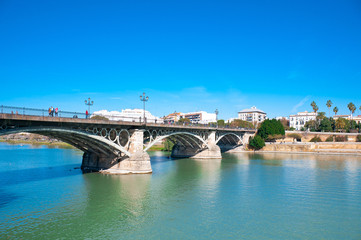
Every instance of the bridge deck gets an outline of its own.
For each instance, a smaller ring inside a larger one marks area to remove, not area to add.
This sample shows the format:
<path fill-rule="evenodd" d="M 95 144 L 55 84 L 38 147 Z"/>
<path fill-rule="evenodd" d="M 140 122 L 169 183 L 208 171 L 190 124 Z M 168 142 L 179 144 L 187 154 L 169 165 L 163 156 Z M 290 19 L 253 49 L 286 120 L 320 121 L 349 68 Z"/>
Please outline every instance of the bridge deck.
<path fill-rule="evenodd" d="M 228 128 L 204 126 L 175 125 L 158 123 L 146 123 L 121 121 L 101 120 L 88 119 L 74 118 L 58 117 L 40 116 L 0 113 L 0 120 L 4 120 L 10 123 L 15 122 L 21 123 L 25 125 L 34 123 L 39 124 L 52 125 L 50 124 L 79 125 L 91 125 L 108 126 L 111 128 L 124 126 L 130 128 L 141 128 L 154 127 L 168 129 L 208 130 L 212 130 L 232 132 L 246 132 L 253 133 L 257 130 L 253 129 L 237 128 Z"/>

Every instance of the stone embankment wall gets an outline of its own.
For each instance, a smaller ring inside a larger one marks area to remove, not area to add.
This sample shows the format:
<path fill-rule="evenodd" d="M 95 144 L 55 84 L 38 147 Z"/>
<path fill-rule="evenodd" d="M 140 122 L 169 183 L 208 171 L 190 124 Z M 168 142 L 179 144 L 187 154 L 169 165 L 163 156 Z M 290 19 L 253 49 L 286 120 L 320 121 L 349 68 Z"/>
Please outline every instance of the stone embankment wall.
<path fill-rule="evenodd" d="M 346 142 L 341 143 L 333 142 L 322 142 L 318 143 L 267 143 L 265 147 L 259 151 L 264 152 L 302 152 L 325 153 L 336 153 L 343 154 L 341 153 L 354 154 L 361 154 L 361 143 L 353 142 L 354 143 Z"/>
<path fill-rule="evenodd" d="M 313 132 L 293 131 L 286 131 L 286 137 L 285 139 L 279 140 L 276 142 L 293 142 L 294 139 L 292 138 L 287 137 L 288 134 L 296 133 L 302 136 L 301 141 L 302 142 L 308 142 L 314 137 L 318 137 L 323 141 L 324 141 L 330 136 L 335 136 L 333 137 L 340 136 L 347 136 L 348 140 L 348 142 L 356 142 L 356 139 L 357 135 L 361 135 L 361 134 L 353 133 L 343 133 L 323 132 Z"/>

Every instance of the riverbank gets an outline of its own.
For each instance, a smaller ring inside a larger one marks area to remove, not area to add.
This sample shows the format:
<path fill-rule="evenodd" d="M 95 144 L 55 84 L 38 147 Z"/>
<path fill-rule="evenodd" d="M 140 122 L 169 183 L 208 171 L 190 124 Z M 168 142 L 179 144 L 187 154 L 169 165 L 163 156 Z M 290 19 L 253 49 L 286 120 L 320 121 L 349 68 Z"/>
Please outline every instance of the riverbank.
<path fill-rule="evenodd" d="M 330 155 L 328 154 L 335 155 L 352 155 L 361 156 L 361 143 L 357 142 L 352 143 L 350 142 L 335 143 L 335 142 L 303 143 L 298 143 L 266 143 L 266 146 L 260 150 L 256 152 L 261 153 L 284 153 L 307 154 L 317 154 Z M 245 150 L 243 151 L 229 151 L 232 152 L 253 152 Z"/>
<path fill-rule="evenodd" d="M 36 134 L 26 133 L 20 133 L 18 134 L 10 134 L 5 136 L 1 136 L 0 138 L 0 142 L 4 142 L 10 144 L 29 144 L 37 146 L 44 145 L 51 147 L 66 148 L 76 148 L 71 145 L 53 138 L 48 137 Z"/>
<path fill-rule="evenodd" d="M 67 148 L 67 149 L 70 148 L 76 149 L 73 146 L 63 142 L 46 142 L 36 141 L 18 140 L 5 140 L 1 139 L 0 142 L 1 142 L 13 145 L 26 144 L 28 144 L 38 146 L 45 145 L 50 147 Z"/>

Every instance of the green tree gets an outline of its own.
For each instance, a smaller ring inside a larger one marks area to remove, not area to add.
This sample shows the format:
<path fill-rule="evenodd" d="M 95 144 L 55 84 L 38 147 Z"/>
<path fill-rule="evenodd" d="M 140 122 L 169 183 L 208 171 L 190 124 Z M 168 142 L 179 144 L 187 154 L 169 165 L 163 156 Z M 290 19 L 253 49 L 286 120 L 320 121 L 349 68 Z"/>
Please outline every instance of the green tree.
<path fill-rule="evenodd" d="M 253 124 L 250 122 L 249 122 L 242 120 L 238 119 L 234 119 L 230 124 L 231 127 L 249 128 L 253 129 L 255 128 Z"/>
<path fill-rule="evenodd" d="M 285 133 L 285 130 L 282 124 L 279 120 L 273 119 L 271 120 L 267 119 L 261 123 L 259 130 L 258 128 L 257 135 L 259 136 L 265 140 L 273 140 L 276 138 L 280 138 L 284 137 Z"/>
<path fill-rule="evenodd" d="M 289 124 L 289 120 L 285 119 L 287 118 L 283 118 L 281 119 L 280 120 L 280 121 L 282 124 L 285 130 L 289 130 L 290 129 Z"/>
<path fill-rule="evenodd" d="M 357 129 L 358 125 L 356 122 L 357 121 L 352 120 L 348 122 L 351 124 L 350 125 L 349 129 L 352 130 L 353 130 Z"/>
<path fill-rule="evenodd" d="M 331 100 L 328 100 L 326 104 L 327 108 L 328 106 L 329 112 L 329 118 L 330 116 L 330 109 L 332 105 L 333 104 Z"/>
<path fill-rule="evenodd" d="M 352 118 L 352 116 L 356 109 L 355 105 L 351 102 L 347 105 L 347 106 L 350 111 L 351 115 L 351 120 Z"/>
<path fill-rule="evenodd" d="M 186 118 L 182 118 L 180 119 L 179 119 L 178 123 L 182 124 L 185 123 L 190 123 L 191 122 L 190 119 Z"/>
<path fill-rule="evenodd" d="M 264 138 L 263 140 L 260 136 L 256 135 L 255 137 L 250 139 L 249 146 L 250 148 L 256 150 L 254 151 L 262 149 L 265 145 Z"/>
<path fill-rule="evenodd" d="M 217 125 L 221 127 L 225 126 L 225 121 L 222 119 L 221 119 L 217 121 Z"/>
<path fill-rule="evenodd" d="M 172 149 L 174 145 L 174 143 L 167 139 L 166 139 L 163 144 L 164 144 L 164 146 L 163 151 L 167 151 L 168 152 L 172 151 Z"/>
<path fill-rule="evenodd" d="M 338 118 L 336 121 L 335 126 L 335 130 L 340 131 L 349 131 L 350 125 L 350 121 L 344 118 Z"/>
<path fill-rule="evenodd" d="M 322 119 L 320 123 L 319 128 L 320 131 L 331 132 L 333 131 L 332 122 L 329 118 L 325 118 L 323 119 Z"/>
<path fill-rule="evenodd" d="M 308 129 L 313 132 L 318 131 L 318 129 L 319 125 L 317 120 L 310 120 L 306 122 L 304 126 L 307 130 Z"/>
<path fill-rule="evenodd" d="M 325 117 L 326 119 L 325 112 L 319 112 L 316 118 L 317 120 L 322 121 Z"/>
<path fill-rule="evenodd" d="M 340 110 L 336 107 L 334 107 L 333 111 L 335 114 L 336 115 L 338 114 L 336 113 Z"/>

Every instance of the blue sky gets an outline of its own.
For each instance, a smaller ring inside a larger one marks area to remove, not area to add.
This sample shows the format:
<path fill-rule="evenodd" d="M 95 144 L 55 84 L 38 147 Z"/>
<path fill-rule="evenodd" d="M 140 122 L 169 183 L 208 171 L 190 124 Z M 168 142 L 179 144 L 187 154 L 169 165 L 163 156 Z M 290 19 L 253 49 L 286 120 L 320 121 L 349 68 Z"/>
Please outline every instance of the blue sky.
<path fill-rule="evenodd" d="M 0 74 L 1 84 L 0 105 L 47 108 L 51 105 L 64 110 L 86 111 L 84 100 L 90 97 L 95 103 L 92 110 L 119 110 L 127 108 L 143 108 L 139 96 L 143 91 L 150 97 L 147 107 L 154 115 L 162 116 L 175 111 L 187 112 L 201 110 L 212 112 L 218 107 L 220 118 L 226 119 L 237 116 L 237 112 L 254 105 L 268 113 L 270 117 L 293 114 L 298 111 L 311 110 L 310 103 L 315 100 L 321 111 L 328 111 L 325 104 L 328 99 L 332 100 L 342 113 L 348 114 L 347 104 L 352 101 L 358 108 L 361 104 L 361 4 L 360 0 L 294 1 L 208 1 L 90 1 L 36 1 L 0 0 Z"/>

